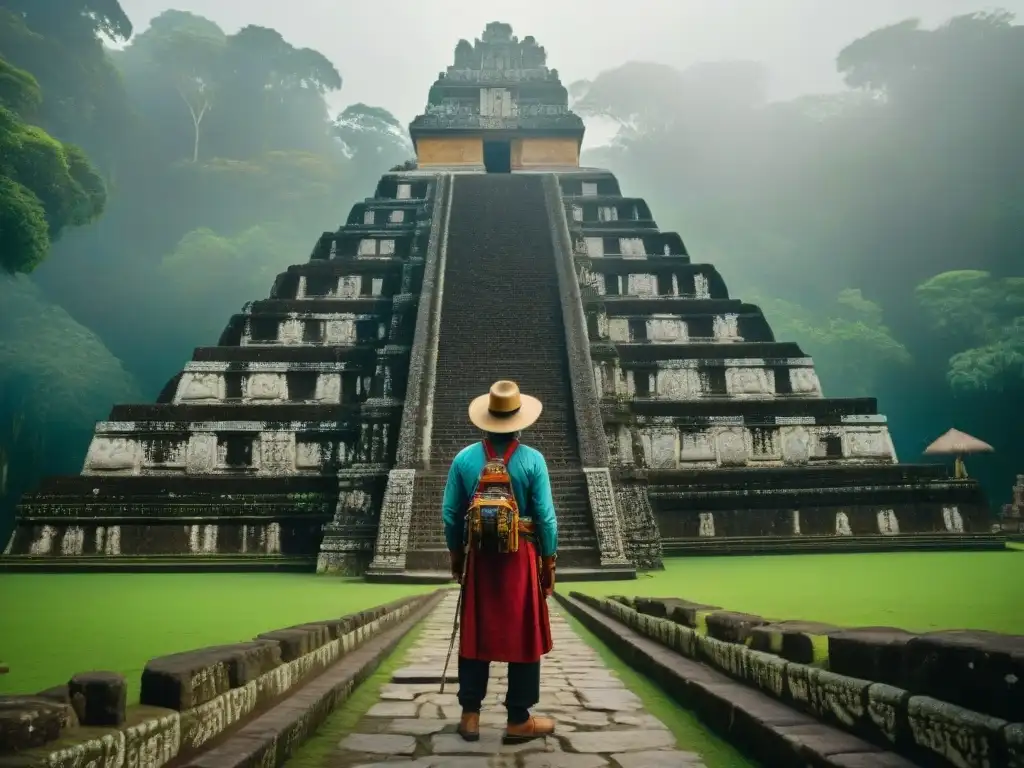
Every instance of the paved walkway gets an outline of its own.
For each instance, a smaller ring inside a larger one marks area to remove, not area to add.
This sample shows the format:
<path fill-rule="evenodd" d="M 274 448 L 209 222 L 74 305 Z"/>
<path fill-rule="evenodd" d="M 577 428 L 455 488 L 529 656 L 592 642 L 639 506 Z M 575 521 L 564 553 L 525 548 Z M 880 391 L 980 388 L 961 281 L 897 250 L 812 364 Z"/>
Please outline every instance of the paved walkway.
<path fill-rule="evenodd" d="M 494 664 L 481 722 L 481 741 L 466 743 L 455 732 L 461 712 L 457 701 L 456 646 L 449 669 L 444 695 L 438 692 L 458 597 L 454 589 L 424 621 L 423 631 L 407 657 L 413 665 L 397 671 L 381 691 L 380 701 L 370 709 L 352 734 L 342 740 L 328 764 L 333 768 L 410 765 L 420 768 L 481 768 L 488 766 L 527 768 L 597 768 L 604 766 L 639 768 L 702 767 L 699 755 L 675 750 L 675 739 L 660 721 L 645 712 L 640 701 L 565 622 L 553 600 L 550 604 L 554 649 L 542 662 L 541 700 L 536 712 L 557 718 L 556 735 L 524 744 L 503 746 L 500 739 L 505 719 L 503 699 L 507 683 L 505 665 Z"/>

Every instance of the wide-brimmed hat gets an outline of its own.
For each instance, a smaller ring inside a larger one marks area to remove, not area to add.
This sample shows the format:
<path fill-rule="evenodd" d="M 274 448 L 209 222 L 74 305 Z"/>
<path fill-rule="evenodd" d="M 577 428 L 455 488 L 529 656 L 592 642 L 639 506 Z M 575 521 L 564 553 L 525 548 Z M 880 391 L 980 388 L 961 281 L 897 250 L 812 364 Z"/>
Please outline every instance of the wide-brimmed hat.
<path fill-rule="evenodd" d="M 470 422 L 483 431 L 500 434 L 516 432 L 531 426 L 540 416 L 543 406 L 537 398 L 521 393 L 517 384 L 513 381 L 503 380 L 494 383 L 487 394 L 477 397 L 470 403 L 468 411 Z"/>

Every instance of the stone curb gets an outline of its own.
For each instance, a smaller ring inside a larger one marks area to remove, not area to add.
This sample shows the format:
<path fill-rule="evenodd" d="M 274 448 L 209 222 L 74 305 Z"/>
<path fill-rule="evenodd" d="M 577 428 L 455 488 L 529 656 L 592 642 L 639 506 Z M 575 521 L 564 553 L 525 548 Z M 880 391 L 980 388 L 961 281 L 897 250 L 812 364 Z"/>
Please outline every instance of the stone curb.
<path fill-rule="evenodd" d="M 556 599 L 568 612 L 613 649 L 627 664 L 655 680 L 673 699 L 694 712 L 710 727 L 733 744 L 764 764 L 777 768 L 826 768 L 913 768 L 914 764 L 897 754 L 885 751 L 857 737 L 825 724 L 698 662 L 688 659 L 653 640 L 648 639 L 583 602 L 556 592 Z"/>
<path fill-rule="evenodd" d="M 391 653 L 404 636 L 441 602 L 449 590 L 438 590 L 425 599 L 417 608 L 396 626 L 376 636 L 290 696 L 228 736 L 217 745 L 182 764 L 181 768 L 269 768 L 283 765 L 332 713 L 349 698 L 355 688 L 375 671 L 383 659 Z"/>
<path fill-rule="evenodd" d="M 397 628 L 407 632 L 410 616 L 420 617 L 442 598 L 446 591 L 405 598 L 335 620 L 319 621 L 281 631 L 297 642 L 295 651 L 303 654 L 282 663 L 280 641 L 266 640 L 260 642 L 273 646 L 275 659 L 269 672 L 254 667 L 246 680 L 231 679 L 239 675 L 224 667 L 239 660 L 222 654 L 260 644 L 245 643 L 189 652 L 151 661 L 147 668 L 164 660 L 180 660 L 182 679 L 173 681 L 204 689 L 201 699 L 170 697 L 162 707 L 144 703 L 120 710 L 118 726 L 100 728 L 101 723 L 82 723 L 72 707 L 69 686 L 62 686 L 31 696 L 0 697 L 0 729 L 0 768 L 123 768 L 126 764 L 142 768 L 156 768 L 189 759 L 242 724 L 298 690 L 303 691 L 344 665 L 351 658 L 366 658 L 365 647 L 377 647 L 376 640 Z M 327 711 L 337 705 L 335 700 L 328 702 Z M 347 691 L 336 700 L 344 701 Z"/>

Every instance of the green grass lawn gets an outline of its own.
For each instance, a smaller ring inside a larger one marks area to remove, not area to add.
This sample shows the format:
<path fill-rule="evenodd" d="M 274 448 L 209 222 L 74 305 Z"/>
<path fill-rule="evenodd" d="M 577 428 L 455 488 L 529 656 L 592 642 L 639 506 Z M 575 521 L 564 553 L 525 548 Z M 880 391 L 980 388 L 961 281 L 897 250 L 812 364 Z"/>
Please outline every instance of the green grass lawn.
<path fill-rule="evenodd" d="M 430 591 L 433 587 L 367 584 L 361 580 L 284 574 L 0 574 L 0 662 L 11 666 L 10 674 L 0 677 L 0 693 L 28 693 L 65 683 L 76 671 L 105 670 L 123 673 L 130 684 L 129 701 L 137 700 L 142 669 L 150 658 L 208 646 L 249 640 L 259 633 L 308 621 L 338 617 L 410 595 Z"/>
<path fill-rule="evenodd" d="M 1024 570 L 1024 552 L 1010 550 L 1003 552 L 945 552 L 802 555 L 740 557 L 674 558 L 666 561 L 666 571 L 640 576 L 636 582 L 599 582 L 559 585 L 561 591 L 577 590 L 592 595 L 673 596 L 776 619 L 804 619 L 849 626 L 894 626 L 916 631 L 967 628 L 1024 634 L 1024 611 L 1020 610 Z"/>

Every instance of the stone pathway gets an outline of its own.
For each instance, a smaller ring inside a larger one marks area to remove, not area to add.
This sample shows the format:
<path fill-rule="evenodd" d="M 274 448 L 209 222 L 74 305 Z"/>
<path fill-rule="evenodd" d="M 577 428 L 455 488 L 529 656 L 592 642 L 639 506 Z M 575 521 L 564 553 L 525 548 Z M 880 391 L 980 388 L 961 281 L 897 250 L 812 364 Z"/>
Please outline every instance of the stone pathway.
<path fill-rule="evenodd" d="M 424 621 L 423 632 L 407 655 L 413 665 L 398 670 L 382 689 L 380 699 L 360 722 L 354 733 L 342 740 L 329 762 L 330 768 L 371 768 L 375 766 L 411 765 L 420 768 L 481 768 L 488 766 L 507 768 L 597 768 L 607 765 L 622 768 L 701 768 L 700 755 L 676 750 L 674 737 L 661 722 L 644 711 L 640 700 L 604 664 L 598 655 L 571 629 L 552 600 L 549 604 L 555 649 L 542 661 L 541 698 L 535 712 L 557 718 L 556 735 L 524 744 L 505 746 L 500 743 L 506 714 L 502 702 L 507 684 L 507 666 L 494 663 L 482 716 L 480 741 L 473 743 L 463 741 L 455 732 L 461 712 L 457 699 L 457 643 L 453 653 L 444 694 L 438 692 L 452 628 L 457 595 L 454 589 Z"/>

